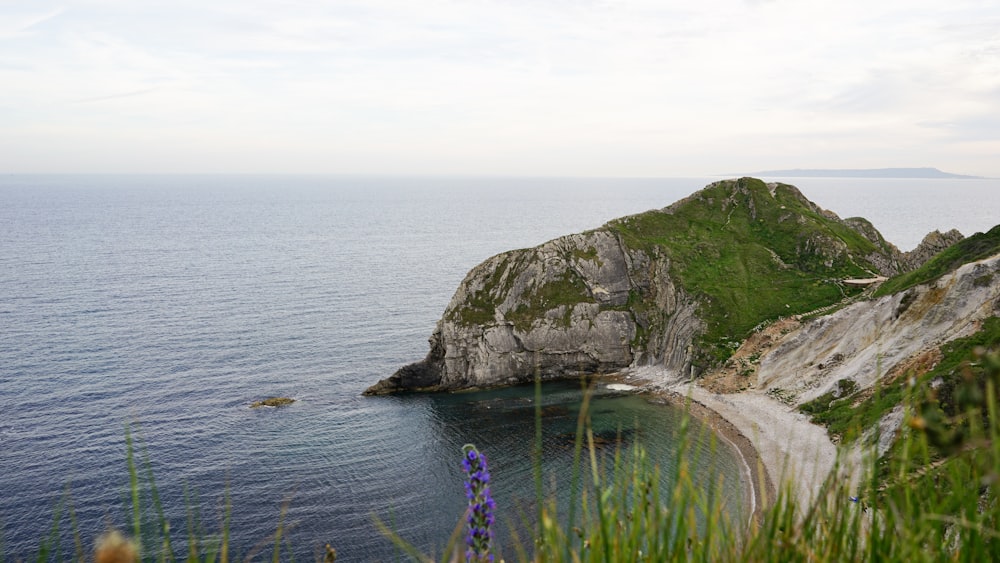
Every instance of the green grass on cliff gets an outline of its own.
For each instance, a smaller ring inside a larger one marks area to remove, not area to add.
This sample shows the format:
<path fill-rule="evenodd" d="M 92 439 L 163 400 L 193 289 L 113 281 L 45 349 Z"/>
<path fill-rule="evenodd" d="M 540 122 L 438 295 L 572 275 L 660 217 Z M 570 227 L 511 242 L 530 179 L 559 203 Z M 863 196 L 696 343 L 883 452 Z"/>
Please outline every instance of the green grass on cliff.
<path fill-rule="evenodd" d="M 665 211 L 652 211 L 610 222 L 607 227 L 618 233 L 626 244 L 654 255 L 667 255 L 671 261 L 670 270 L 687 292 L 703 299 L 701 314 L 708 327 L 702 343 L 708 362 L 720 362 L 729 356 L 733 343 L 741 341 L 759 322 L 805 312 L 834 303 L 858 290 L 838 284 L 840 279 L 871 275 L 862 257 L 878 250 L 873 243 L 849 227 L 816 211 L 806 203 L 793 187 L 779 184 L 774 193 L 760 180 L 744 178 L 737 181 L 717 183 Z"/>
<path fill-rule="evenodd" d="M 547 312 L 564 306 L 562 317 L 558 321 L 559 326 L 569 327 L 574 304 L 593 301 L 584 281 L 577 272 L 567 268 L 552 280 L 534 287 L 527 295 L 528 300 L 504 315 L 520 331 L 528 331 L 535 320 L 542 318 Z M 495 322 L 497 308 L 502 300 L 510 293 L 512 283 L 527 261 L 537 259 L 537 254 L 528 250 L 520 250 L 506 253 L 497 257 L 499 261 L 481 288 L 473 292 L 452 314 L 452 319 L 466 326 L 485 325 Z M 578 251 L 573 255 L 592 260 L 597 256 L 596 249 L 591 247 L 585 251 Z"/>
<path fill-rule="evenodd" d="M 1000 318 L 992 317 L 985 320 L 979 331 L 972 335 L 949 342 L 941 347 L 942 358 L 933 368 L 913 380 L 914 374 L 901 374 L 894 380 L 885 384 L 873 394 L 865 391 L 856 391 L 849 380 L 842 381 L 840 393 L 827 393 L 800 407 L 803 412 L 810 414 L 813 422 L 826 426 L 830 434 L 842 440 L 849 441 L 859 437 L 863 430 L 872 427 L 888 412 L 902 401 L 910 388 L 918 385 L 929 386 L 934 382 L 933 389 L 934 398 L 945 416 L 955 416 L 961 414 L 959 408 L 962 383 L 970 374 L 973 379 L 983 381 L 985 367 L 981 364 L 969 364 L 976 349 L 1000 349 Z"/>
<path fill-rule="evenodd" d="M 537 288 L 531 294 L 527 303 L 523 303 L 511 311 L 507 313 L 506 318 L 514 324 L 515 328 L 523 332 L 529 330 L 534 320 L 540 318 L 547 311 L 563 307 L 562 316 L 559 320 L 558 325 L 564 327 L 570 327 L 573 308 L 578 303 L 592 301 L 585 283 L 577 272 L 568 269 L 553 280 Z"/>
<path fill-rule="evenodd" d="M 985 233 L 978 233 L 953 245 L 934 256 L 918 269 L 896 276 L 882 284 L 875 293 L 876 297 L 900 292 L 915 286 L 928 283 L 956 269 L 965 264 L 981 260 L 1000 253 L 1000 224 Z M 981 283 L 986 284 L 992 283 L 993 279 L 984 279 Z"/>
<path fill-rule="evenodd" d="M 811 415 L 812 421 L 827 426 L 830 435 L 849 441 L 857 438 L 865 428 L 870 428 L 899 403 L 912 385 L 929 385 L 933 380 L 935 400 L 944 416 L 952 417 L 960 414 L 955 408 L 960 403 L 959 392 L 963 379 L 971 373 L 973 378 L 983 380 L 983 365 L 967 365 L 967 360 L 976 348 L 1000 349 L 1000 318 L 993 317 L 985 320 L 979 331 L 968 337 L 956 339 L 940 347 L 943 357 L 932 369 L 911 381 L 911 374 L 903 374 L 879 389 L 874 395 L 865 392 L 827 393 L 800 407 L 803 411 Z M 979 233 L 961 241 L 939 253 L 918 269 L 895 277 L 883 283 L 873 295 L 878 296 L 894 294 L 918 285 L 929 283 L 965 264 L 977 261 L 1000 253 L 1000 224 L 986 233 Z M 973 282 L 985 285 L 997 282 L 990 273 Z M 903 306 L 908 305 L 904 298 Z"/>
<path fill-rule="evenodd" d="M 833 304 L 862 290 L 839 283 L 846 278 L 871 276 L 874 270 L 864 257 L 884 250 L 845 223 L 818 210 L 793 187 L 779 183 L 773 191 L 759 179 L 746 178 L 715 183 L 663 211 L 652 211 L 612 221 L 602 228 L 615 232 L 628 247 L 645 252 L 653 260 L 668 258 L 671 278 L 699 302 L 699 317 L 707 323 L 706 331 L 698 343 L 695 363 L 703 368 L 724 361 L 755 326 L 780 317 L 804 313 Z M 514 277 L 538 254 L 528 249 L 498 255 L 491 274 L 452 314 L 452 319 L 466 326 L 494 323 L 497 308 L 510 292 Z M 563 305 L 563 316 L 556 322 L 568 327 L 573 304 L 595 301 L 576 272 L 570 269 L 554 280 L 529 290 L 525 302 L 504 315 L 519 330 L 528 330 L 535 321 Z M 657 333 L 669 319 L 654 303 L 653 297 L 637 289 L 626 304 L 607 307 L 630 310 L 637 320 L 635 347 L 643 350 L 647 336 Z M 597 260 L 598 253 L 595 247 L 567 251 L 566 260 Z"/>

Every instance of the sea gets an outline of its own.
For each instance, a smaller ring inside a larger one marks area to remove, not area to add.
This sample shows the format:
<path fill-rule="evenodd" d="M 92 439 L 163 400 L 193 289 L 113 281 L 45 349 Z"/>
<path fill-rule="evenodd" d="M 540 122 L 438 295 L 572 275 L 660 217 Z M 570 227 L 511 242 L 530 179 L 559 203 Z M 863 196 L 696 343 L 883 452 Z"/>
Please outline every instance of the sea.
<path fill-rule="evenodd" d="M 668 205 L 719 178 L 620 178 L 389 177 L 224 175 L 0 175 L 0 551 L 8 560 L 33 559 L 47 537 L 54 550 L 72 553 L 74 529 L 89 552 L 97 534 L 113 526 L 128 531 L 131 521 L 125 428 L 129 428 L 140 476 L 154 476 L 157 496 L 177 550 L 184 551 L 189 523 L 205 538 L 219 532 L 230 513 L 230 554 L 269 558 L 279 524 L 284 558 L 317 559 L 326 543 L 338 551 L 338 561 L 397 560 L 400 551 L 375 525 L 377 519 L 427 555 L 440 555 L 465 508 L 460 448 L 470 442 L 488 456 L 498 511 L 498 545 L 511 554 L 512 542 L 501 529 L 532 517 L 535 505 L 534 403 L 532 386 L 466 393 L 363 397 L 363 389 L 426 354 L 428 337 L 466 271 L 492 255 L 600 226 L 610 219 Z M 903 251 L 914 248 L 928 231 L 956 228 L 967 236 L 1000 223 L 1000 180 L 922 180 L 804 178 L 782 180 L 841 217 L 864 216 Z M 717 485 L 733 515 L 747 510 L 741 461 L 731 447 L 695 421 L 692 447 L 678 451 L 681 410 L 598 384 L 590 411 L 595 432 L 613 446 L 601 447 L 602 461 L 640 445 L 666 476 L 685 458 L 704 487 Z M 543 485 L 546 497 L 570 490 L 573 443 L 581 396 L 578 382 L 552 382 L 542 389 Z M 288 407 L 250 409 L 252 401 L 283 395 L 297 400 Z M 148 489 L 142 507 L 149 520 L 159 519 Z"/>

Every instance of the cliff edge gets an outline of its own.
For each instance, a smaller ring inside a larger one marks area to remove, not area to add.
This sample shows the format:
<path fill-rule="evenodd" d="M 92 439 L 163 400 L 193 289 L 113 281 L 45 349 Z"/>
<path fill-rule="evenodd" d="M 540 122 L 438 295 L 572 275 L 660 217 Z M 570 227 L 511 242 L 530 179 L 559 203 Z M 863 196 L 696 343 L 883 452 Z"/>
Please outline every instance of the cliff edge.
<path fill-rule="evenodd" d="M 369 388 L 366 395 L 415 390 L 444 390 L 512 384 L 532 380 L 537 372 L 544 379 L 584 374 L 609 373 L 629 367 L 656 365 L 679 377 L 688 377 L 724 362 L 755 327 L 766 321 L 831 305 L 865 290 L 842 280 L 894 275 L 910 268 L 917 259 L 901 253 L 864 219 L 844 220 L 810 202 L 792 185 L 743 178 L 717 182 L 666 208 L 617 219 L 591 231 L 562 237 L 533 248 L 510 251 L 493 257 L 472 269 L 460 284 L 429 340 L 431 349 L 424 360 L 406 366 Z"/>

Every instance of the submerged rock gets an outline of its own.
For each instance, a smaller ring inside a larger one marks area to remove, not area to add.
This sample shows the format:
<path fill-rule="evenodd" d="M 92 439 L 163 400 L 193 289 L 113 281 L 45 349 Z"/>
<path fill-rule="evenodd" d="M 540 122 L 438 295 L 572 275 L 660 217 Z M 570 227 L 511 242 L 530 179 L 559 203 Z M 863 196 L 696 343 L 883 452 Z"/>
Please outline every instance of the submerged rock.
<path fill-rule="evenodd" d="M 295 399 L 284 397 L 270 397 L 265 399 L 253 402 L 249 408 L 270 407 L 280 407 L 289 405 L 295 402 Z"/>

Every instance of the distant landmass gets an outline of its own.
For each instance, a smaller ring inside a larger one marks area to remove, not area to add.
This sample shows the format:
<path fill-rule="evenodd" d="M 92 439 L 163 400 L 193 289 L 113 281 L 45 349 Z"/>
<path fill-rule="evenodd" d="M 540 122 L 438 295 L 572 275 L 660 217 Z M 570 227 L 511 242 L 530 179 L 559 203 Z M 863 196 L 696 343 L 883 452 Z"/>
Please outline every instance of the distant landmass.
<path fill-rule="evenodd" d="M 935 168 L 926 167 L 922 168 L 889 168 L 867 169 L 805 169 L 771 170 L 752 173 L 751 176 L 774 177 L 839 177 L 862 178 L 911 178 L 934 179 L 974 179 L 982 177 L 947 173 Z"/>

